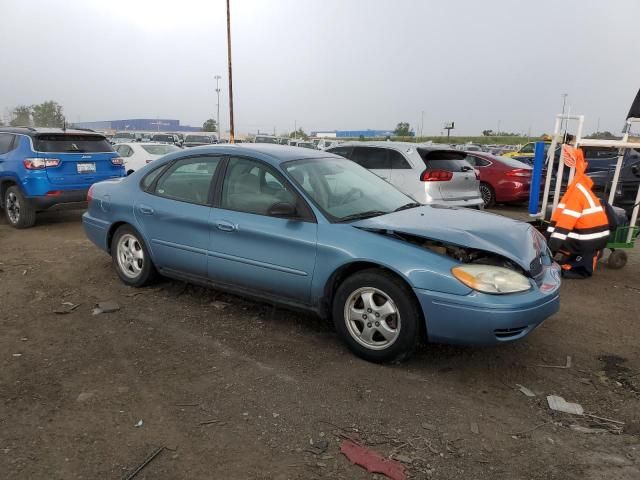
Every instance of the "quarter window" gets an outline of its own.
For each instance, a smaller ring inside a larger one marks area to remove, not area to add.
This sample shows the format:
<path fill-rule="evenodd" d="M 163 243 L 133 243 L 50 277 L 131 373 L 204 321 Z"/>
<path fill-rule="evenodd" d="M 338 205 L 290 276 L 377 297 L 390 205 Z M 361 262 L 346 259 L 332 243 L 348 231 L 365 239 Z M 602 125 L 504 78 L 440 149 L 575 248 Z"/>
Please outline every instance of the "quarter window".
<path fill-rule="evenodd" d="M 329 153 L 333 153 L 334 154 L 339 155 L 345 158 L 349 158 L 351 153 L 352 149 L 351 147 L 337 147 L 329 150 L 328 151 Z"/>
<path fill-rule="evenodd" d="M 387 150 L 389 156 L 390 166 L 391 169 L 411 169 L 411 167 L 407 161 L 401 153 L 395 150 Z"/>
<path fill-rule="evenodd" d="M 205 205 L 208 204 L 210 187 L 217 167 L 220 161 L 220 157 L 197 157 L 193 158 L 189 158 L 178 161 L 174 164 L 159 178 L 154 191 L 156 195 L 190 203 Z"/>
<path fill-rule="evenodd" d="M 230 157 L 222 190 L 221 208 L 255 214 L 266 215 L 270 207 L 275 203 L 284 202 L 296 205 L 296 195 L 291 192 L 280 179 L 278 175 L 267 166 L 254 160 L 236 157 Z"/>
<path fill-rule="evenodd" d="M 4 154 L 14 149 L 14 135 L 10 134 L 0 133 L 0 154 Z"/>

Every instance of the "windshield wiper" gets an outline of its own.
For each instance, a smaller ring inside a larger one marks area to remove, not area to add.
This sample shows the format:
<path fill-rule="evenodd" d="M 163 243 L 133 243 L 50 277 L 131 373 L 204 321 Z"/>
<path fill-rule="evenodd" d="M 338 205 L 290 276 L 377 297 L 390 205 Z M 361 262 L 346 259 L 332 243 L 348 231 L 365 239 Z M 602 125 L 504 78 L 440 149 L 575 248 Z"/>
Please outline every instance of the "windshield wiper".
<path fill-rule="evenodd" d="M 417 202 L 412 202 L 401 206 L 395 209 L 394 212 L 397 212 L 408 209 L 415 208 L 422 206 L 423 205 Z"/>
<path fill-rule="evenodd" d="M 356 220 L 369 218 L 386 214 L 390 212 L 375 210 L 371 210 L 369 211 L 361 212 L 345 216 L 340 218 L 338 222 L 343 222 L 351 220 Z"/>

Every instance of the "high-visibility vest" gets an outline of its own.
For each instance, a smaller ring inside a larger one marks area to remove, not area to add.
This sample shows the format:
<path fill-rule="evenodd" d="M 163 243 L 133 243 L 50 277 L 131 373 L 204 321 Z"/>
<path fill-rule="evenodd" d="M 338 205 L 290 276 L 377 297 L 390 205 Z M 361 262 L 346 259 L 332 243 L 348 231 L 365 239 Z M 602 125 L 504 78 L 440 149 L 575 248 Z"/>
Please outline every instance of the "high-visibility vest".
<path fill-rule="evenodd" d="M 606 246 L 610 233 L 607 215 L 599 200 L 592 192 L 593 181 L 584 173 L 587 167 L 582 150 L 578 149 L 567 149 L 567 153 L 575 163 L 576 170 L 575 175 L 552 216 L 551 223 L 547 230 L 550 235 L 548 244 L 550 249 L 555 252 L 562 248 L 574 253 L 594 252 L 602 249 Z"/>

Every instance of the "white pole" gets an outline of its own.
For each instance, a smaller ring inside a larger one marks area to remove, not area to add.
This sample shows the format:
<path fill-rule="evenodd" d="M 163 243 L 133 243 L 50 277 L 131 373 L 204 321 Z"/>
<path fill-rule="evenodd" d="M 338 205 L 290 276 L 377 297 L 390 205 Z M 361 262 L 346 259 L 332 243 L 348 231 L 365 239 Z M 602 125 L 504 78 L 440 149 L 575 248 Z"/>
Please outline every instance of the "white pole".
<path fill-rule="evenodd" d="M 546 163 L 547 167 L 547 172 L 545 182 L 542 205 L 541 212 L 541 216 L 544 220 L 546 217 L 546 210 L 548 203 L 548 198 L 549 194 L 555 155 L 555 149 L 557 144 L 559 132 L 560 132 L 561 118 L 557 116 L 555 122 L 553 139 L 547 153 L 547 159 Z"/>
<path fill-rule="evenodd" d="M 578 128 L 576 133 L 575 142 L 576 147 L 578 147 L 581 139 L 582 137 L 583 126 L 584 122 L 584 116 L 580 114 L 578 121 Z M 569 184 L 572 182 L 575 172 L 575 167 L 571 167 L 570 170 L 568 182 Z"/>
<path fill-rule="evenodd" d="M 618 157 L 615 170 L 614 175 L 612 182 L 608 200 L 609 204 L 613 205 L 618 182 L 621 169 L 624 158 L 625 152 L 625 148 L 620 148 L 618 152 Z M 628 137 L 631 126 L 631 121 L 627 119 L 627 123 L 624 135 L 622 141 L 624 142 L 628 142 Z"/>

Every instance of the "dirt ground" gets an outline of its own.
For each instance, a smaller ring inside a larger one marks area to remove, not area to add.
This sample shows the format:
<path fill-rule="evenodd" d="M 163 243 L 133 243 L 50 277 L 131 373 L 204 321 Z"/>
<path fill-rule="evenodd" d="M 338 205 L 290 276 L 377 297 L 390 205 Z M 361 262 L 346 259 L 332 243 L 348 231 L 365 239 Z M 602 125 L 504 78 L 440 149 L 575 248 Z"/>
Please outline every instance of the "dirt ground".
<path fill-rule="evenodd" d="M 109 258 L 84 238 L 79 211 L 41 215 L 37 227 L 19 232 L 0 223 L 0 479 L 123 479 L 159 447 L 165 447 L 135 478 L 140 479 L 381 479 L 352 464 L 339 452 L 341 442 L 347 437 L 405 464 L 409 478 L 450 479 L 640 479 L 640 254 L 632 251 L 627 268 L 617 271 L 601 268 L 592 280 L 564 282 L 561 311 L 522 342 L 491 348 L 462 348 L 428 344 L 406 363 L 398 365 L 374 365 L 355 358 L 325 323 L 314 318 L 166 279 L 150 288 L 136 290 L 123 285 L 112 270 Z M 551 393 L 582 405 L 586 413 L 624 423 L 551 412 L 545 398 Z M 119 303 L 120 311 L 93 315 L 94 304 L 110 300 Z M 538 365 L 564 365 L 571 355 L 570 368 L 545 368 Z M 71 307 L 63 302 L 80 305 L 67 314 L 54 311 Z M 521 393 L 518 384 L 534 391 L 535 398 Z M 578 427 L 596 428 L 587 434 Z"/>

